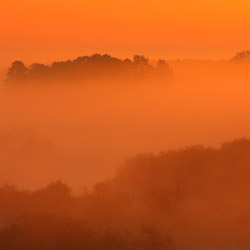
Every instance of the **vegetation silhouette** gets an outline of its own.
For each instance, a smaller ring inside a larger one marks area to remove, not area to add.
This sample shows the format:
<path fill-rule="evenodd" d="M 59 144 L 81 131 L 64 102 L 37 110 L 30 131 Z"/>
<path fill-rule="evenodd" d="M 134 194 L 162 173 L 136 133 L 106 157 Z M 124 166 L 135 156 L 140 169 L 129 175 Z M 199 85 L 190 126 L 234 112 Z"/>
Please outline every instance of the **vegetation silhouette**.
<path fill-rule="evenodd" d="M 90 56 L 85 56 L 79 57 L 73 60 L 54 62 L 50 65 L 35 63 L 28 67 L 25 66 L 23 62 L 19 61 L 13 62 L 7 73 L 6 82 L 8 84 L 14 84 L 22 82 L 29 83 L 34 83 L 34 81 L 49 80 L 78 80 L 101 79 L 115 79 L 119 78 L 128 79 L 148 79 L 158 77 L 165 79 L 171 79 L 173 76 L 173 72 L 165 60 L 159 60 L 156 67 L 149 63 L 149 59 L 141 55 L 135 55 L 133 60 L 127 59 L 123 60 L 106 54 L 103 55 L 97 54 Z"/>
<path fill-rule="evenodd" d="M 250 225 L 248 216 L 250 204 L 249 200 L 250 156 L 250 139 L 244 138 L 225 143 L 219 148 L 204 147 L 200 145 L 187 147 L 179 150 L 171 150 L 157 154 L 142 154 L 127 160 L 123 166 L 119 168 L 114 178 L 96 184 L 91 191 L 85 188 L 79 194 L 75 194 L 69 186 L 60 180 L 50 184 L 47 187 L 32 191 L 26 190 L 19 190 L 13 186 L 5 185 L 0 188 L 0 228 L 0 249 L 6 250 L 29 249 L 58 249 L 62 250 L 75 249 L 117 249 L 166 250 L 178 245 L 183 235 L 191 235 L 196 234 L 199 240 L 191 238 L 191 245 L 179 245 L 179 249 L 193 248 L 198 249 L 204 246 L 210 248 L 217 244 L 213 249 L 235 249 L 240 239 L 245 243 L 242 249 L 246 249 L 250 244 L 247 232 Z M 205 242 L 208 237 L 212 237 L 209 242 Z M 174 227 L 173 234 L 168 232 Z M 229 239 L 223 242 L 224 237 Z M 205 229 L 206 234 L 202 234 Z"/>
<path fill-rule="evenodd" d="M 107 250 L 117 249 L 124 250 L 134 250 L 139 249 L 152 250 L 152 249 L 167 250 L 172 246 L 171 237 L 162 234 L 157 230 L 151 227 L 141 227 L 138 232 L 131 232 L 115 230 L 111 228 L 100 229 L 88 224 L 82 220 L 69 217 L 57 217 L 53 215 L 27 215 L 19 218 L 17 222 L 4 229 L 0 230 L 0 246 L 2 250 L 38 249 L 43 250 L 53 249 L 58 250 L 80 250 L 85 249 L 100 250 L 98 249 Z"/>
<path fill-rule="evenodd" d="M 248 50 L 243 50 L 245 51 L 238 52 L 231 60 L 231 62 L 245 63 L 249 63 L 250 61 L 250 51 Z"/>

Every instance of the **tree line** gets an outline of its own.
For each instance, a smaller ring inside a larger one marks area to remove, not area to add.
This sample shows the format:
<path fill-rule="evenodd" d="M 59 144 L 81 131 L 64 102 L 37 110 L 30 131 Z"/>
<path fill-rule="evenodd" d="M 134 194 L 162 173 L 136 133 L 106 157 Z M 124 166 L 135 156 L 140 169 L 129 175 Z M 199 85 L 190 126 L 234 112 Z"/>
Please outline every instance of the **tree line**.
<path fill-rule="evenodd" d="M 79 57 L 73 60 L 61 61 L 56 61 L 49 65 L 34 63 L 28 67 L 21 61 L 14 61 L 8 70 L 6 78 L 6 82 L 9 84 L 20 82 L 31 82 L 43 80 L 52 80 L 56 79 L 71 80 L 82 80 L 102 78 L 117 78 L 121 77 L 127 79 L 147 79 L 156 77 L 171 78 L 174 73 L 165 60 L 158 60 L 156 65 L 151 64 L 148 58 L 142 55 L 135 55 L 132 60 L 127 58 L 123 60 L 106 54 L 103 55 L 97 54 L 90 56 L 85 56 Z"/>

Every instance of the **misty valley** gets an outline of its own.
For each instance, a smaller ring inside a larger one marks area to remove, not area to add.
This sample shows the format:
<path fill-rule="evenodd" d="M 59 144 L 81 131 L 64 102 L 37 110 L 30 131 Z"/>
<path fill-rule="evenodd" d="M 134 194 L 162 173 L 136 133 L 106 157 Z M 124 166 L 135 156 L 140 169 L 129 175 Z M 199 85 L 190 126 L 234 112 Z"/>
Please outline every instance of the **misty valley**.
<path fill-rule="evenodd" d="M 108 55 L 95 54 L 62 61 L 56 61 L 49 64 L 33 63 L 28 66 L 20 60 L 14 61 L 5 71 L 1 72 L 0 97 L 0 250 L 169 250 L 246 250 L 250 249 L 250 198 L 250 138 L 250 51 L 241 51 L 228 60 L 151 60 L 142 55 L 122 59 Z"/>

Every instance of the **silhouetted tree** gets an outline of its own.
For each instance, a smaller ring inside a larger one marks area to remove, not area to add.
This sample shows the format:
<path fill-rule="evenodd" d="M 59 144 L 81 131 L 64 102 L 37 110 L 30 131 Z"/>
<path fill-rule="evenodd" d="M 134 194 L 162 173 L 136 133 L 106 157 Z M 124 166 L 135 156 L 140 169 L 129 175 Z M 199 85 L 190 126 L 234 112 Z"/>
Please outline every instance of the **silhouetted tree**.
<path fill-rule="evenodd" d="M 134 57 L 134 61 L 133 61 L 135 66 L 136 72 L 136 76 L 142 77 L 146 77 L 150 75 L 152 75 L 153 70 L 153 66 L 149 64 L 149 59 L 144 57 L 143 55 L 135 55 Z"/>
<path fill-rule="evenodd" d="M 15 82 L 22 81 L 26 79 L 27 69 L 22 61 L 16 61 L 14 62 L 13 62 L 7 73 L 7 77 L 6 81 L 9 82 Z"/>
<path fill-rule="evenodd" d="M 160 77 L 168 78 L 172 78 L 173 76 L 173 71 L 170 67 L 168 63 L 164 60 L 160 60 L 162 59 L 158 60 L 156 68 L 156 74 Z"/>

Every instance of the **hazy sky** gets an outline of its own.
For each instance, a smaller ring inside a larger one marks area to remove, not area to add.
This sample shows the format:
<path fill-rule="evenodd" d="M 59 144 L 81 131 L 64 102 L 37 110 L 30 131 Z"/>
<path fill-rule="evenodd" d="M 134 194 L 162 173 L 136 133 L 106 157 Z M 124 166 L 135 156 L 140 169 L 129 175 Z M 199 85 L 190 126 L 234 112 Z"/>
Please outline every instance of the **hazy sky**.
<path fill-rule="evenodd" d="M 0 29 L 1 33 L 0 46 L 1 57 L 0 62 L 0 68 L 8 65 L 12 60 L 21 59 L 28 63 L 35 61 L 50 62 L 57 59 L 73 58 L 77 56 L 96 52 L 103 53 L 109 53 L 116 56 L 131 56 L 136 53 L 141 53 L 154 58 L 163 57 L 172 59 L 189 57 L 218 59 L 219 58 L 229 58 L 239 50 L 247 49 L 250 41 L 250 15 L 250 4 L 249 0 L 156 0 L 70 0 L 2 0 L 0 11 Z"/>

